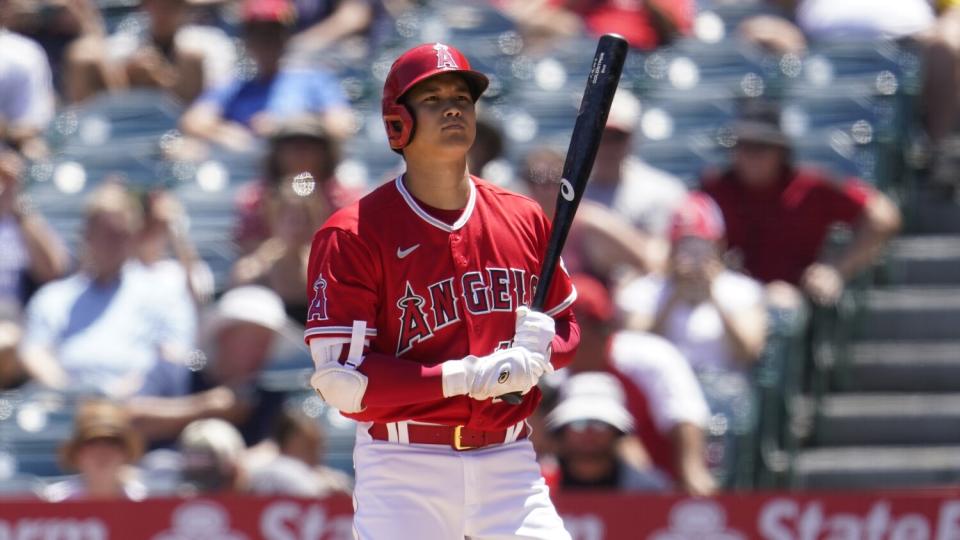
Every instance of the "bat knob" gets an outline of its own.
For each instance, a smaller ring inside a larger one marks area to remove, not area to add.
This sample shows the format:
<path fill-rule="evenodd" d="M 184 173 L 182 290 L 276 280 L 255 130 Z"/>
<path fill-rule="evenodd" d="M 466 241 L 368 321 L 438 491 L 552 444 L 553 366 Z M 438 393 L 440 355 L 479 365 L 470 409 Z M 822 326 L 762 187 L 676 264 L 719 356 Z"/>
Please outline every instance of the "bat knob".
<path fill-rule="evenodd" d="M 521 403 L 523 398 L 520 392 L 513 392 L 499 396 L 500 399 L 509 404 L 513 405 L 517 405 Z"/>

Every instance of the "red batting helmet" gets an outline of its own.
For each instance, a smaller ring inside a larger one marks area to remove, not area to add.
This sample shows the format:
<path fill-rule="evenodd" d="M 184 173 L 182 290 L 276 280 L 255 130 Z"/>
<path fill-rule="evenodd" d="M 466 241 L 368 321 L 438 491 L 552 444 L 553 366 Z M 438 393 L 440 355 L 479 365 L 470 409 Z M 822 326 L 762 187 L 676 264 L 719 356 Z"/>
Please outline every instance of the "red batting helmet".
<path fill-rule="evenodd" d="M 456 48 L 440 43 L 419 45 L 402 54 L 393 64 L 385 81 L 382 102 L 382 114 L 389 142 L 392 149 L 399 150 L 405 147 L 412 138 L 414 129 L 414 117 L 408 108 L 401 103 L 401 98 L 416 84 L 430 77 L 445 73 L 457 73 L 463 76 L 469 87 L 474 101 L 478 100 L 489 84 L 488 78 L 480 72 L 473 71 L 466 57 Z"/>

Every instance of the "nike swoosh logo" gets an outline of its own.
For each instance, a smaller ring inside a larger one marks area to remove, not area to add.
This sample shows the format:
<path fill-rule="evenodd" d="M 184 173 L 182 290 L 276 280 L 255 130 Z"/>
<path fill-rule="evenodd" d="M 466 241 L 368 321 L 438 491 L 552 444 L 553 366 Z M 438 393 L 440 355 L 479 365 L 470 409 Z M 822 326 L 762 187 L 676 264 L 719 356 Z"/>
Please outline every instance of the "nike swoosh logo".
<path fill-rule="evenodd" d="M 416 244 L 406 249 L 402 249 L 398 247 L 396 254 L 399 259 L 402 259 L 406 257 L 415 250 L 420 247 L 420 244 Z"/>

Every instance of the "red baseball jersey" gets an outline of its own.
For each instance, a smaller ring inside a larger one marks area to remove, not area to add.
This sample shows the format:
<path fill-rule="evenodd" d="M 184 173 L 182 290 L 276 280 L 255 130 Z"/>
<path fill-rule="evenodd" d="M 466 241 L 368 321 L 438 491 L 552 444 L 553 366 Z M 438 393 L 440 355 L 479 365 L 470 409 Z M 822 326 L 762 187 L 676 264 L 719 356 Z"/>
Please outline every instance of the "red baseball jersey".
<path fill-rule="evenodd" d="M 471 355 L 482 356 L 509 345 L 515 332 L 515 309 L 532 301 L 550 230 L 549 220 L 534 201 L 471 176 L 469 201 L 457 220 L 450 224 L 435 217 L 406 190 L 401 176 L 333 215 L 314 235 L 308 277 L 313 289 L 304 338 L 349 337 L 355 320 L 365 321 L 370 345 L 369 350 L 430 366 Z M 360 421 L 392 422 L 408 420 L 493 430 L 509 427 L 529 416 L 540 401 L 540 392 L 535 387 L 518 407 L 495 400 L 479 401 L 462 396 L 388 407 L 368 405 L 361 413 L 345 415 Z M 559 320 L 573 320 L 569 310 L 577 294 L 565 270 L 554 274 L 544 312 Z M 367 373 L 365 362 L 359 370 L 373 377 L 389 377 L 389 372 Z"/>

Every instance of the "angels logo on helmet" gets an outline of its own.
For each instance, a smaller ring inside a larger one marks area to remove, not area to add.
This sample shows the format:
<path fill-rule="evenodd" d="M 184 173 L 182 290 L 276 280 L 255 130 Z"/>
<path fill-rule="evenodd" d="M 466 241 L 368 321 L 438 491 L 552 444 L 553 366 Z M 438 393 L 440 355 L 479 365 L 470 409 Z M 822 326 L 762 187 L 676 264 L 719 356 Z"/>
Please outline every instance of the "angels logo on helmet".
<path fill-rule="evenodd" d="M 432 47 L 436 51 L 437 59 L 437 69 L 449 69 L 456 70 L 460 69 L 452 54 L 451 54 L 448 46 L 438 42 Z"/>

